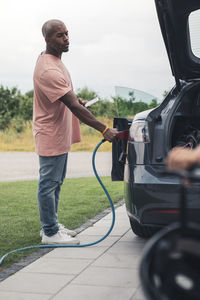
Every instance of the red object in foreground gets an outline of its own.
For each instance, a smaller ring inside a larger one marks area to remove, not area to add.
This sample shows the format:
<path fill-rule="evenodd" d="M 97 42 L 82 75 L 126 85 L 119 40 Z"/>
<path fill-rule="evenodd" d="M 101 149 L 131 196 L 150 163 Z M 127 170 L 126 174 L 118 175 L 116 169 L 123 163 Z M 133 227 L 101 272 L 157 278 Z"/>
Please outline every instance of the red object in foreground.
<path fill-rule="evenodd" d="M 122 131 L 118 132 L 118 134 L 116 136 L 117 139 L 124 140 L 128 140 L 129 138 L 129 130 L 124 130 L 126 131 Z"/>

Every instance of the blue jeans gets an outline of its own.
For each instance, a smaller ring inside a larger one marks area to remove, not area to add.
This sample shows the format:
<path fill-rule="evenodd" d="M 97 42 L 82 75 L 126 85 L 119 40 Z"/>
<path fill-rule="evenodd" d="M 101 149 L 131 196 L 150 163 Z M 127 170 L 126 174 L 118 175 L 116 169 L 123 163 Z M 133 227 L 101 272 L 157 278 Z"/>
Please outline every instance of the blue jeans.
<path fill-rule="evenodd" d="M 52 236 L 58 232 L 58 228 L 57 213 L 58 209 L 59 197 L 61 186 L 66 175 L 68 153 L 56 156 L 39 156 L 40 169 L 39 171 L 40 175 L 38 187 L 38 199 L 40 218 L 42 228 L 47 236 Z"/>

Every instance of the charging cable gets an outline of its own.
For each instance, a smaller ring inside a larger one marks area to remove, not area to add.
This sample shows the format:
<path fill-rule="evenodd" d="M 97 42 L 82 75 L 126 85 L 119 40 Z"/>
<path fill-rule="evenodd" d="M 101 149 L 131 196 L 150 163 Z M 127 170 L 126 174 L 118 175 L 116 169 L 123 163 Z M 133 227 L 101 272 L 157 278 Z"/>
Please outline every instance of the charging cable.
<path fill-rule="evenodd" d="M 1 265 L 4 259 L 9 255 L 16 252 L 23 251 L 31 249 L 44 248 L 79 248 L 91 246 L 95 245 L 103 241 L 111 232 L 114 226 L 115 220 L 115 211 L 113 203 L 109 194 L 106 188 L 102 182 L 96 170 L 95 161 L 95 159 L 96 153 L 99 148 L 106 140 L 104 139 L 99 142 L 94 150 L 92 158 L 92 165 L 94 173 L 96 177 L 104 191 L 109 201 L 111 207 L 112 215 L 112 222 L 110 227 L 106 234 L 101 238 L 94 242 L 89 243 L 85 244 L 74 245 L 66 244 L 68 245 L 63 244 L 53 245 L 35 245 L 17 249 L 11 251 L 7 253 L 0 258 L 0 265 Z"/>

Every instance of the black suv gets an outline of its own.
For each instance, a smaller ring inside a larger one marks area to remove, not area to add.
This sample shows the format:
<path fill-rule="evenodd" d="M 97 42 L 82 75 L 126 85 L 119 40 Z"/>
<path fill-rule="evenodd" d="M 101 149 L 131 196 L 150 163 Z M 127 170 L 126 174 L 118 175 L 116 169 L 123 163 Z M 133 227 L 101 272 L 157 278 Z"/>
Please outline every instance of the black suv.
<path fill-rule="evenodd" d="M 173 75 L 175 79 L 175 85 L 161 104 L 156 108 L 137 114 L 133 120 L 118 118 L 114 119 L 114 126 L 120 131 L 129 130 L 129 137 L 128 141 L 122 140 L 116 140 L 113 144 L 113 157 L 112 180 L 124 180 L 125 186 L 125 199 L 127 211 L 133 232 L 139 236 L 144 237 L 149 237 L 160 228 L 178 219 L 180 213 L 179 204 L 179 194 L 180 182 L 178 178 L 168 175 L 162 175 L 165 168 L 165 160 L 170 149 L 178 145 L 180 146 L 194 148 L 200 143 L 200 0 L 155 0 L 158 17 L 161 29 Z M 192 188 L 188 187 L 187 206 L 188 216 L 194 221 L 200 222 L 200 184 L 196 183 Z"/>

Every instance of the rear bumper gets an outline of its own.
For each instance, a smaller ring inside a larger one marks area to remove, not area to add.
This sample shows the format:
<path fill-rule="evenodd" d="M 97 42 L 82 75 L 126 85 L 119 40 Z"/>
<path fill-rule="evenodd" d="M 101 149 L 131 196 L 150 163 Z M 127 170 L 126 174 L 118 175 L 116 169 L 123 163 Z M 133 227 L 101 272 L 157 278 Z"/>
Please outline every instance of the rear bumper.
<path fill-rule="evenodd" d="M 125 169 L 125 174 L 124 178 L 125 184 L 125 199 L 127 212 L 129 217 L 137 219 L 142 225 L 157 226 L 162 226 L 167 225 L 180 219 L 180 183 L 177 178 L 168 176 L 161 175 L 161 172 L 164 167 L 158 167 L 139 165 L 140 166 L 126 164 Z M 187 209 L 187 218 L 191 221 L 200 223 L 200 184 L 195 184 L 187 189 L 186 201 Z"/>

